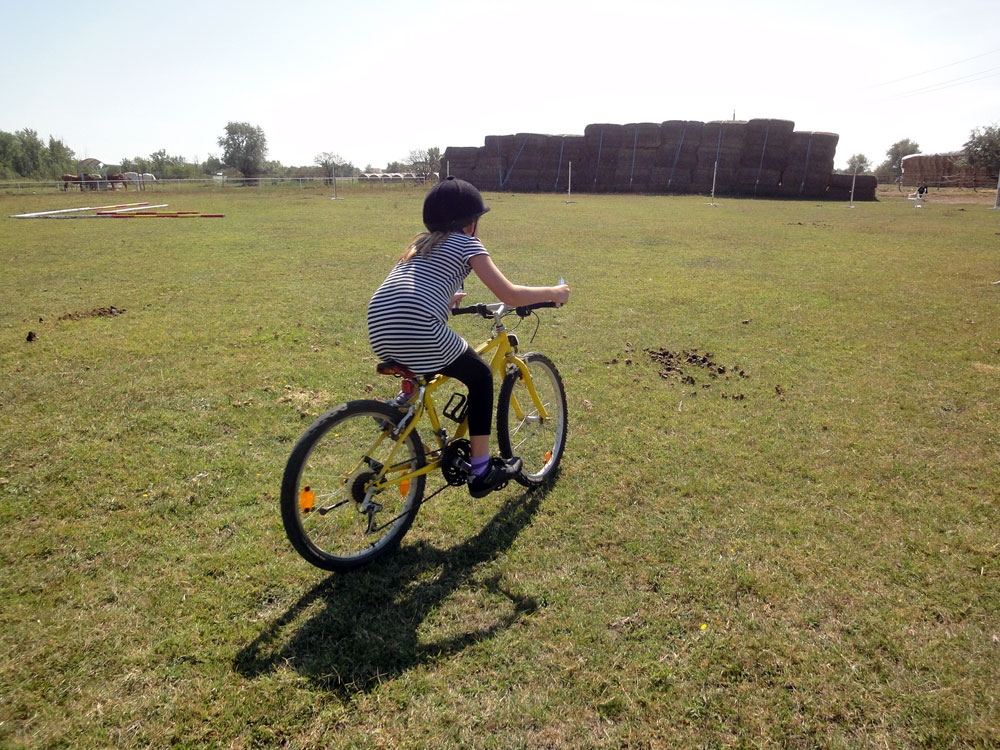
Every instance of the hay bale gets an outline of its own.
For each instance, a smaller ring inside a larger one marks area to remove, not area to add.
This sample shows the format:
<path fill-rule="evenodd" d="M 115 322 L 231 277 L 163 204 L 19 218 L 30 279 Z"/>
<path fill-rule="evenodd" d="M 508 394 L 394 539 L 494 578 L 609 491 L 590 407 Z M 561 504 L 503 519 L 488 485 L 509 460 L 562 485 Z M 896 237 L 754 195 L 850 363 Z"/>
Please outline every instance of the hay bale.
<path fill-rule="evenodd" d="M 624 146 L 633 146 L 636 148 L 650 148 L 657 149 L 661 144 L 661 125 L 654 123 L 632 123 L 624 125 L 625 133 L 625 139 Z"/>
<path fill-rule="evenodd" d="M 692 187 L 692 171 L 698 167 L 698 152 L 701 144 L 705 123 L 698 121 L 686 121 L 674 120 L 661 123 L 661 144 L 656 157 L 651 181 L 655 188 L 667 192 L 697 192 Z"/>
<path fill-rule="evenodd" d="M 832 173 L 829 178 L 829 186 L 832 188 L 846 188 L 850 190 L 855 180 L 854 174 Z"/>
<path fill-rule="evenodd" d="M 705 124 L 701 141 L 697 152 L 698 160 L 698 170 L 713 169 L 717 161 L 720 170 L 734 170 L 739 167 L 746 136 L 746 123 L 738 121 L 713 121 Z"/>
<path fill-rule="evenodd" d="M 797 131 L 792 134 L 788 152 L 788 161 L 783 173 L 779 195 L 786 197 L 798 197 L 821 198 L 825 197 L 833 169 L 838 135 L 829 133 L 804 131 Z"/>
<path fill-rule="evenodd" d="M 857 201 L 876 201 L 876 192 L 878 184 L 878 180 L 875 175 L 859 175 L 855 185 L 854 198 Z"/>
<path fill-rule="evenodd" d="M 541 134 L 522 133 L 515 136 L 515 143 L 520 142 L 520 147 L 511 164 L 503 186 L 511 190 L 526 191 L 547 190 L 550 183 L 555 181 L 560 170 L 562 143 L 560 138 Z"/>
<path fill-rule="evenodd" d="M 602 124 L 594 124 L 586 126 L 584 137 L 587 150 L 586 155 L 586 168 L 583 175 L 584 179 L 581 189 L 597 192 L 612 192 L 615 188 L 616 179 L 615 174 L 621 148 L 624 141 L 624 127 L 620 125 Z"/>
<path fill-rule="evenodd" d="M 830 175 L 828 187 L 825 196 L 827 200 L 842 201 L 851 201 L 852 186 L 854 191 L 853 200 L 858 201 L 874 201 L 878 180 L 874 175 L 861 174 L 856 176 L 849 174 L 834 173 Z"/>
<path fill-rule="evenodd" d="M 746 123 L 741 121 L 714 121 L 705 124 L 700 144 L 697 153 L 697 163 L 692 172 L 693 188 L 698 192 L 710 192 L 714 186 L 716 194 L 732 192 L 736 186 L 746 134 Z"/>
<path fill-rule="evenodd" d="M 522 169 L 514 169 L 505 179 L 502 189 L 517 192 L 537 192 L 539 189 L 539 171 L 534 169 Z"/>
<path fill-rule="evenodd" d="M 766 170 L 782 171 L 787 164 L 789 150 L 794 129 L 794 122 L 786 120 L 764 119 L 755 119 L 747 122 L 743 151 L 741 158 L 741 166 L 749 168 L 755 167 Z"/>
<path fill-rule="evenodd" d="M 561 191 L 569 185 L 571 162 L 573 190 L 584 192 L 643 191 L 668 192 L 709 192 L 715 179 L 716 194 L 737 193 L 760 196 L 819 197 L 828 194 L 838 136 L 830 133 L 797 133 L 791 120 L 757 119 L 748 121 L 670 121 L 621 125 L 601 123 L 587 125 L 583 135 L 548 135 L 533 133 L 486 136 L 483 147 L 447 148 L 441 164 L 482 189 L 505 189 L 521 191 Z"/>
<path fill-rule="evenodd" d="M 681 169 L 694 169 L 698 163 L 698 154 L 704 127 L 703 123 L 696 123 L 696 127 L 683 127 L 677 130 L 664 131 L 657 157 L 657 165 Z"/>
<path fill-rule="evenodd" d="M 591 124 L 586 126 L 584 134 L 588 150 L 595 152 L 599 149 L 616 149 L 622 146 L 625 140 L 625 131 L 624 126 L 616 124 Z"/>
<path fill-rule="evenodd" d="M 584 136 L 576 135 L 551 136 L 548 147 L 551 157 L 539 176 L 539 190 L 551 189 L 554 193 L 570 188 L 569 179 L 573 180 L 573 190 L 582 185 L 580 178 L 585 166 L 586 144 Z M 570 167 L 572 163 L 572 179 L 570 175 Z"/>
<path fill-rule="evenodd" d="M 737 172 L 734 189 L 738 194 L 753 197 L 772 197 L 777 196 L 781 182 L 783 171 L 774 169 L 765 169 L 754 167 L 741 167 Z"/>
<path fill-rule="evenodd" d="M 475 173 L 482 150 L 478 147 L 448 147 L 441 158 L 441 165 L 446 174 L 461 176 L 465 179 L 469 179 Z"/>
<path fill-rule="evenodd" d="M 476 177 L 485 185 L 497 190 L 504 189 L 513 164 L 520 149 L 515 135 L 488 135 L 485 139 L 485 143 L 482 157 L 477 164 Z"/>
<path fill-rule="evenodd" d="M 926 185 L 930 187 L 962 187 L 973 188 L 978 187 L 991 188 L 997 185 L 997 176 L 995 172 L 980 171 L 965 164 L 962 152 L 949 152 L 936 154 L 915 154 L 904 157 L 901 162 L 903 183 L 910 186 Z"/>

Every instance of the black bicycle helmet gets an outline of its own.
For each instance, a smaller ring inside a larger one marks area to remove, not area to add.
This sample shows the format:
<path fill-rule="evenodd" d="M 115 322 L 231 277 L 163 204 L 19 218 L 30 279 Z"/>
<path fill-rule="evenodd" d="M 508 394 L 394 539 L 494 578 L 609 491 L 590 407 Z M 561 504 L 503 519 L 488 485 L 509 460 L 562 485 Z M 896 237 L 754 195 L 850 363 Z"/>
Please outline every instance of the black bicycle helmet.
<path fill-rule="evenodd" d="M 449 176 L 430 189 L 423 204 L 423 222 L 429 232 L 446 231 L 456 231 L 472 223 L 490 209 L 484 202 L 480 191 L 471 183 L 453 176 Z"/>

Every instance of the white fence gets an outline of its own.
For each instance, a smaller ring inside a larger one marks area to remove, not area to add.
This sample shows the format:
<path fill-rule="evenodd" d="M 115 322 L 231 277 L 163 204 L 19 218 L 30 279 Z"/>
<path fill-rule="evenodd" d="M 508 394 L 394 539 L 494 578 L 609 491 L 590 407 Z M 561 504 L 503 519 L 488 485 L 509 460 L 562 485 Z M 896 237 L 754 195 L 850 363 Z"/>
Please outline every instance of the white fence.
<path fill-rule="evenodd" d="M 273 177 L 265 176 L 254 178 L 206 177 L 202 178 L 182 179 L 158 179 L 154 182 L 144 182 L 141 191 L 150 192 L 188 189 L 192 188 L 225 190 L 236 187 L 267 188 L 303 188 L 333 187 L 332 177 Z M 0 191 L 7 193 L 64 191 L 64 187 L 71 191 L 81 191 L 81 185 L 74 183 L 65 183 L 60 180 L 8 180 L 0 182 Z M 357 177 L 336 177 L 337 186 L 363 185 L 393 187 L 400 185 L 410 186 L 422 184 L 419 180 L 372 179 Z M 116 186 L 102 180 L 95 186 L 103 190 L 123 190 L 122 186 Z M 129 184 L 124 190 L 130 192 L 140 190 L 135 184 Z M 88 184 L 83 192 L 89 192 L 92 188 Z"/>

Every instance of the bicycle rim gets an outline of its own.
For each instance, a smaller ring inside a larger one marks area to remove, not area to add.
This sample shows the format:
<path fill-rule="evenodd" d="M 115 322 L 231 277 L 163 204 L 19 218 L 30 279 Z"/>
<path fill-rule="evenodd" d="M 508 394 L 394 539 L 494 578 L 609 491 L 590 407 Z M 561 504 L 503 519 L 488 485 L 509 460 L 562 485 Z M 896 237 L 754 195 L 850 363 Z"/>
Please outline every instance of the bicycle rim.
<path fill-rule="evenodd" d="M 516 480 L 523 485 L 531 487 L 540 485 L 551 479 L 557 469 L 564 450 L 567 427 L 567 408 L 565 392 L 561 377 L 554 364 L 542 354 L 531 352 L 522 357 L 528 368 L 532 382 L 547 416 L 544 420 L 519 371 L 510 371 L 503 381 L 498 399 L 497 430 L 501 454 L 506 457 L 516 456 L 522 458 L 523 470 Z"/>
<path fill-rule="evenodd" d="M 425 461 L 421 442 L 415 430 L 399 444 L 389 434 L 403 413 L 376 401 L 357 401 L 339 406 L 321 417 L 303 434 L 289 458 L 282 483 L 281 510 L 286 533 L 293 546 L 308 561 L 319 568 L 343 572 L 367 565 L 395 548 L 412 524 L 423 495 L 425 476 L 398 483 L 391 483 L 379 492 L 372 489 L 382 467 L 389 466 L 385 476 L 387 480 L 423 466 Z"/>

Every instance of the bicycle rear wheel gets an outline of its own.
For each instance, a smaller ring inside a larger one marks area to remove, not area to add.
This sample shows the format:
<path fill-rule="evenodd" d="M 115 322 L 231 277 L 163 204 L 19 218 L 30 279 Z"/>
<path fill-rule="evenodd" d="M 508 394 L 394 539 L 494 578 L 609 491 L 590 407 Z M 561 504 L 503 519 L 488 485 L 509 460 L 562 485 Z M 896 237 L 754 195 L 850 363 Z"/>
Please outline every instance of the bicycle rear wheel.
<path fill-rule="evenodd" d="M 526 364 L 533 384 L 547 417 L 543 419 L 519 370 L 511 369 L 503 380 L 497 400 L 497 426 L 499 449 L 504 457 L 518 456 L 523 460 L 523 468 L 516 481 L 528 488 L 543 485 L 554 476 L 564 451 L 567 428 L 567 405 L 565 391 L 560 374 L 550 359 L 538 352 L 530 352 L 520 357 Z"/>
<path fill-rule="evenodd" d="M 367 565 L 396 548 L 412 524 L 423 497 L 425 477 L 421 476 L 374 491 L 371 486 L 382 468 L 391 462 L 385 480 L 425 466 L 423 446 L 415 429 L 399 444 L 391 436 L 392 429 L 403 413 L 378 401 L 363 400 L 342 404 L 318 418 L 299 439 L 287 462 L 282 481 L 280 505 L 286 535 L 297 552 L 310 563 L 325 570 L 345 572 Z"/>

